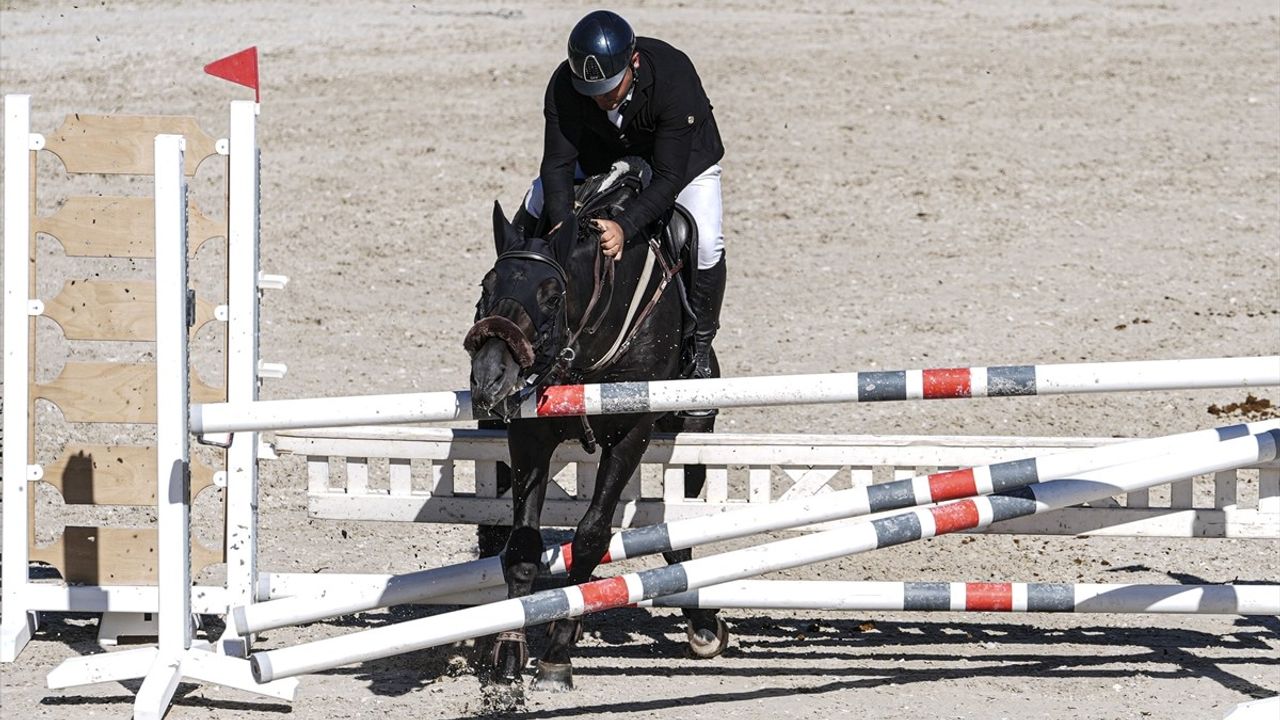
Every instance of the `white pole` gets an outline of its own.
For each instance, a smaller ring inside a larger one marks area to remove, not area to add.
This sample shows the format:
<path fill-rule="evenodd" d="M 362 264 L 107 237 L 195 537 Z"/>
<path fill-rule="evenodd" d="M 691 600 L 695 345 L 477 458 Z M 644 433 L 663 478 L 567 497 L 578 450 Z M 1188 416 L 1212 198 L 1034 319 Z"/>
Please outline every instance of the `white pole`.
<path fill-rule="evenodd" d="M 1264 615 L 1280 615 L 1280 585 L 1210 585 L 1001 583 L 742 580 L 637 603 L 643 607 L 868 611 L 901 612 L 1027 612 Z"/>
<path fill-rule="evenodd" d="M 604 563 L 770 532 L 1009 489 L 1180 450 L 1211 447 L 1228 438 L 1280 428 L 1279 419 L 1005 462 L 967 470 L 939 473 L 870 486 L 860 486 L 817 496 L 621 531 L 613 535 Z M 231 623 L 241 635 L 389 606 L 420 602 L 433 596 L 450 595 L 505 584 L 501 559 L 490 557 L 449 566 L 358 582 L 331 582 L 319 593 L 278 599 L 232 608 Z M 567 572 L 568 543 L 545 551 L 543 561 L 553 575 Z"/>
<path fill-rule="evenodd" d="M 189 407 L 188 364 L 189 300 L 187 293 L 186 179 L 183 170 L 184 138 L 179 135 L 158 135 L 155 139 L 155 168 L 156 320 L 157 483 L 159 599 L 158 626 L 161 653 L 176 655 L 189 649 L 192 640 L 190 594 L 189 495 L 189 435 L 185 408 Z M 182 298 L 182 302 L 166 302 L 167 298 Z"/>
<path fill-rule="evenodd" d="M 35 628 L 34 618 L 24 601 L 24 589 L 28 586 L 29 542 L 28 494 L 29 430 L 27 414 L 29 406 L 29 306 L 33 289 L 29 285 L 30 259 L 31 173 L 30 95 L 6 95 L 4 103 L 5 128 L 4 141 L 4 186 L 3 395 L 3 565 L 0 576 L 3 586 L 0 616 L 0 662 L 13 662 L 29 640 Z"/>
<path fill-rule="evenodd" d="M 1173 453 L 1158 459 L 1130 463 L 1032 486 L 999 495 L 983 496 L 911 511 L 842 528 L 697 559 L 683 563 L 531 595 L 252 655 L 253 676 L 261 682 L 404 653 L 455 641 L 628 605 L 648 599 L 690 591 L 713 585 L 957 531 L 982 528 L 996 521 L 1037 514 L 1197 475 L 1242 467 L 1275 459 L 1280 430 L 1226 441 L 1213 448 Z"/>
<path fill-rule="evenodd" d="M 927 582 L 740 580 L 636 603 L 641 607 L 777 610 L 915 612 L 956 612 L 1169 614 L 1280 615 L 1280 585 L 1220 585 Z M 288 574 L 277 576 L 269 576 L 271 592 L 293 595 L 319 595 L 336 582 L 372 584 L 378 579 L 385 583 L 391 576 L 303 574 Z M 463 593 L 425 598 L 424 604 L 470 606 L 506 600 L 506 587 L 489 587 Z"/>
<path fill-rule="evenodd" d="M 991 367 L 639 382 L 549 387 L 524 402 L 517 415 L 523 418 L 661 412 L 714 408 L 981 397 L 1270 386 L 1280 385 L 1280 356 Z M 466 420 L 474 418 L 469 391 L 439 392 L 340 397 L 196 405 L 191 408 L 191 426 L 197 434 Z"/>

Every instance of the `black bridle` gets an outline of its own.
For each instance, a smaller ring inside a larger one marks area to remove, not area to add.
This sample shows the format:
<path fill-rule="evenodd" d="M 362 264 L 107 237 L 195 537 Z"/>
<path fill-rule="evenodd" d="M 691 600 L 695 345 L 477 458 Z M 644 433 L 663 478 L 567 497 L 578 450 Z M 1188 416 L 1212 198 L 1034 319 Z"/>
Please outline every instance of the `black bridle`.
<path fill-rule="evenodd" d="M 535 359 L 530 367 L 530 375 L 520 393 L 520 401 L 543 386 L 552 384 L 554 378 L 568 371 L 576 354 L 572 348 L 577 333 L 559 349 L 550 345 L 554 338 L 562 333 L 561 329 L 568 327 L 567 304 L 568 276 L 562 265 L 551 256 L 530 250 L 511 250 L 501 254 L 495 262 L 495 267 L 505 261 L 531 261 L 544 264 L 552 269 L 561 283 L 559 308 L 551 317 L 543 318 L 543 322 L 534 328 L 535 336 L 531 341 Z M 524 301 L 512 298 L 525 309 L 526 314 L 533 317 Z"/>

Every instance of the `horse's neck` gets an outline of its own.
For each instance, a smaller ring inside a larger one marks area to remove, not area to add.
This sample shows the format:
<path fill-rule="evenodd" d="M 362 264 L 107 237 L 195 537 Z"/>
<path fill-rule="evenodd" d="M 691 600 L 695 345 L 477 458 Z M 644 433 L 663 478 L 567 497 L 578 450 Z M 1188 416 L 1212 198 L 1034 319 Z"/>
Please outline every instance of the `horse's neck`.
<path fill-rule="evenodd" d="M 616 261 L 602 258 L 599 296 L 587 317 L 586 313 L 597 284 L 595 255 L 600 250 L 581 248 L 574 252 L 566 269 L 572 282 L 568 321 L 570 332 L 598 325 L 598 330 L 592 334 L 584 330 L 579 334 L 576 342 L 579 364 L 591 364 L 608 352 L 624 328 L 632 298 L 638 284 L 649 248 L 646 244 L 633 242 L 623 253 L 622 258 Z M 607 267 L 612 261 L 614 265 L 611 275 L 607 272 Z"/>

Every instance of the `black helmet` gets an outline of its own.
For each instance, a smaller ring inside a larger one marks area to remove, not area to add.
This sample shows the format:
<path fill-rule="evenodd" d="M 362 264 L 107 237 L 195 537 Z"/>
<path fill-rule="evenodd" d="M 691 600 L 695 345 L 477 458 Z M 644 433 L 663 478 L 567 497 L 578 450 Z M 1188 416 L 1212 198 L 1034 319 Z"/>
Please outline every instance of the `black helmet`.
<path fill-rule="evenodd" d="M 583 95 L 596 96 L 610 92 L 620 83 L 635 51 L 635 35 L 630 26 L 623 18 L 612 12 L 600 10 L 589 14 L 580 20 L 571 32 L 568 43 L 568 57 L 574 88 Z"/>

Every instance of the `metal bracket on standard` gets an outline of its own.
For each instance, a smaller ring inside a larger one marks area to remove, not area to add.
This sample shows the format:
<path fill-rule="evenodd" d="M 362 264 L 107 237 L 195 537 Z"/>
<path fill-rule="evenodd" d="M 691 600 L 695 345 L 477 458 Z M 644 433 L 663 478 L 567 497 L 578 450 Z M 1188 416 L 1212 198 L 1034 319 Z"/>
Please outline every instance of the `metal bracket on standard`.
<path fill-rule="evenodd" d="M 259 272 L 258 277 L 258 285 L 259 289 L 283 290 L 289 281 L 288 276 L 276 274 L 270 274 Z"/>
<path fill-rule="evenodd" d="M 271 363 L 263 361 L 259 361 L 257 369 L 257 373 L 258 377 L 263 378 L 279 379 L 285 377 L 289 367 L 283 363 Z"/>

